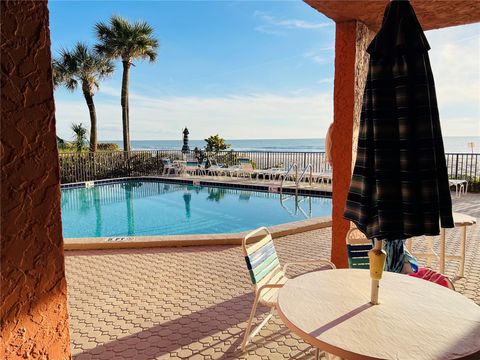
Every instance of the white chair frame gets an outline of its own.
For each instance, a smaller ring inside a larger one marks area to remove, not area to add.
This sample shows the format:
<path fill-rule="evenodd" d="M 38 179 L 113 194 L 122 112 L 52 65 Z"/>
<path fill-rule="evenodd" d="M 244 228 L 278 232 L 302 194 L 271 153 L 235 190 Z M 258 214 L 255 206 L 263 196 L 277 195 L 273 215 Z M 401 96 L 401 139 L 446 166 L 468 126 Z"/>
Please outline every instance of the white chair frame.
<path fill-rule="evenodd" d="M 245 351 L 247 345 L 251 342 L 254 337 L 268 321 L 273 316 L 277 305 L 275 300 L 275 303 L 263 301 L 262 295 L 265 290 L 274 289 L 278 289 L 276 291 L 283 286 L 288 279 L 285 274 L 287 268 L 293 265 L 319 264 L 328 265 L 331 269 L 335 269 L 335 265 L 330 261 L 323 259 L 316 260 L 310 260 L 286 263 L 283 267 L 278 266 L 272 270 L 273 275 L 267 277 L 264 284 L 264 279 L 260 281 L 260 284 L 253 284 L 253 289 L 255 293 L 255 298 L 249 318 L 247 326 L 241 346 L 242 351 Z M 244 256 L 248 256 L 250 254 L 247 245 L 250 239 L 259 237 L 263 234 L 264 236 L 252 246 L 256 250 L 273 240 L 271 233 L 266 227 L 261 227 L 247 234 L 242 241 L 242 247 Z M 259 303 L 270 307 L 271 309 L 268 315 L 251 331 L 252 323 L 256 313 L 257 307 Z M 319 355 L 318 348 L 316 352 L 318 358 Z M 275 279 L 275 282 L 268 282 Z"/>

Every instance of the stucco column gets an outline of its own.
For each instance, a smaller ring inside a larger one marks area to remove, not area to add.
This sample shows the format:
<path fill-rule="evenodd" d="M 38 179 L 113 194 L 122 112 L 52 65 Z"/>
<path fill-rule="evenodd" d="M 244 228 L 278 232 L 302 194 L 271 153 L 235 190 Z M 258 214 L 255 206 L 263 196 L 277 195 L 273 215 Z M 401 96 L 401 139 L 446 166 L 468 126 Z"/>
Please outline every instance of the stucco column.
<path fill-rule="evenodd" d="M 0 359 L 70 359 L 70 344 L 60 211 L 59 165 L 56 143 L 48 13 L 47 1 L 1 1 L 1 8 L 1 145 L 0 149 L 1 163 L 1 328 L 2 345 L 0 352 Z"/>
<path fill-rule="evenodd" d="M 331 258 L 337 267 L 343 268 L 348 266 L 345 241 L 346 234 L 350 226 L 350 222 L 343 219 L 343 214 L 350 183 L 353 164 L 356 152 L 356 144 L 358 136 L 358 127 L 360 115 L 368 61 L 368 57 L 365 51 L 366 47 L 374 35 L 363 23 L 355 21 L 336 23 L 335 66 L 334 95 L 334 115 L 333 148 L 332 154 L 333 158 L 333 202 L 332 249 Z"/>

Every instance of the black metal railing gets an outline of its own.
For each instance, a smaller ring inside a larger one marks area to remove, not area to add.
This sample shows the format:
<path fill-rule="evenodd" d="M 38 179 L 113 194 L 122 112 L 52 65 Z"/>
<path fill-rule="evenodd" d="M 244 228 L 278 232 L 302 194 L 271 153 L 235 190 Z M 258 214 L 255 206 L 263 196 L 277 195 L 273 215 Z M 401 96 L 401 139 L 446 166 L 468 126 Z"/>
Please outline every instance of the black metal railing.
<path fill-rule="evenodd" d="M 184 154 L 179 150 L 135 150 L 128 153 L 120 151 L 88 153 L 60 153 L 61 183 L 68 183 L 133 176 L 148 176 L 161 175 L 163 171 L 162 159 L 167 158 L 174 160 L 184 159 Z M 257 151 L 223 151 L 217 154 L 208 154 L 210 159 L 214 159 L 225 166 L 231 166 L 239 163 L 240 158 L 249 158 L 256 169 L 262 169 L 277 167 L 287 169 L 295 162 L 299 168 L 304 168 L 310 164 L 315 172 L 328 172 L 332 170 L 326 161 L 325 152 L 279 152 Z M 480 181 L 480 154 L 456 153 L 447 153 L 446 157 L 449 177 L 459 179 L 467 179 L 474 182 Z M 186 154 L 186 160 L 194 160 L 193 151 Z"/>
<path fill-rule="evenodd" d="M 448 172 L 450 177 L 454 179 L 467 179 L 471 181 L 478 182 L 480 181 L 480 153 L 447 153 L 446 156 Z"/>

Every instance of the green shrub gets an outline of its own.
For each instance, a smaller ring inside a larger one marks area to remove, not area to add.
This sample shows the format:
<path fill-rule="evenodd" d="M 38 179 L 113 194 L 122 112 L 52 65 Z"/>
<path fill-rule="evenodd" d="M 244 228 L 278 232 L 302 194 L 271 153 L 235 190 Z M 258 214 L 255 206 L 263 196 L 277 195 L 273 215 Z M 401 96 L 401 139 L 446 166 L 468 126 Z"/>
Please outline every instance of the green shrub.
<path fill-rule="evenodd" d="M 205 148 L 206 152 L 212 152 L 216 154 L 217 154 L 221 151 L 227 150 L 227 149 L 231 147 L 231 145 L 230 144 L 226 144 L 224 139 L 217 134 L 209 137 L 210 138 L 204 139 L 207 144 Z"/>
<path fill-rule="evenodd" d="M 120 149 L 118 144 L 114 143 L 100 143 L 97 145 L 97 149 L 101 151 L 117 151 Z"/>

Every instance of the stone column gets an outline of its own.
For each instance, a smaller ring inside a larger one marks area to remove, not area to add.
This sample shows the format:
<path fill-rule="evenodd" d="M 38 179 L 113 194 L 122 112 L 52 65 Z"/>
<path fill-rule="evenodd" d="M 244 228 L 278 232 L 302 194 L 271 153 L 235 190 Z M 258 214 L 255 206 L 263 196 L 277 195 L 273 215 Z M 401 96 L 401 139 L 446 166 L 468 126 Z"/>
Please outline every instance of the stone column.
<path fill-rule="evenodd" d="M 358 137 L 358 129 L 368 61 L 368 57 L 365 51 L 374 34 L 363 23 L 355 21 L 336 23 L 335 66 L 334 95 L 334 109 L 333 154 L 333 177 L 332 248 L 331 259 L 340 269 L 348 266 L 345 241 L 346 234 L 350 226 L 350 222 L 342 218 L 350 184 L 352 169 L 356 153 L 356 145 Z"/>
<path fill-rule="evenodd" d="M 0 359 L 70 359 L 70 344 L 60 207 L 59 165 L 56 143 L 48 10 L 46 1 L 1 1 L 1 8 L 1 145 L 0 149 L 1 165 L 1 328 L 2 345 Z"/>

